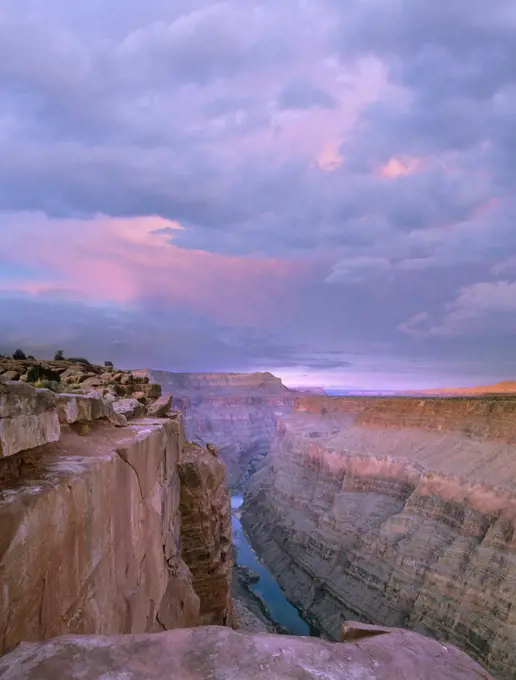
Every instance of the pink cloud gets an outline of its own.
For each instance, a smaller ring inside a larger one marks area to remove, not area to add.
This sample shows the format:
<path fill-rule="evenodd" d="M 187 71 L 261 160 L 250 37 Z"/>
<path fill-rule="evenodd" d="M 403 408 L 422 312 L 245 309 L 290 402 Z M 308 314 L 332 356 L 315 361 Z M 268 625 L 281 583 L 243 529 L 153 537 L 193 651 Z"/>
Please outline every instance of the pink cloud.
<path fill-rule="evenodd" d="M 118 303 L 132 303 L 147 299 L 162 301 L 214 317 L 221 322 L 258 323 L 265 320 L 287 301 L 297 280 L 309 272 L 311 265 L 300 261 L 219 255 L 199 250 L 187 250 L 174 245 L 170 238 L 174 230 L 183 228 L 180 224 L 155 217 L 116 219 L 101 217 L 90 220 L 52 220 L 40 215 L 26 215 L 21 219 L 17 217 L 10 227 L 4 255 L 19 264 L 48 268 L 52 273 L 52 280 L 0 282 L 0 290 L 9 291 L 20 290 L 33 295 L 66 292 L 77 298 Z M 270 307 L 271 298 L 276 300 L 278 307 Z"/>
<path fill-rule="evenodd" d="M 421 159 L 409 157 L 391 157 L 389 161 L 378 169 L 376 174 L 378 174 L 383 177 L 390 179 L 412 174 L 418 170 L 421 164 Z"/>

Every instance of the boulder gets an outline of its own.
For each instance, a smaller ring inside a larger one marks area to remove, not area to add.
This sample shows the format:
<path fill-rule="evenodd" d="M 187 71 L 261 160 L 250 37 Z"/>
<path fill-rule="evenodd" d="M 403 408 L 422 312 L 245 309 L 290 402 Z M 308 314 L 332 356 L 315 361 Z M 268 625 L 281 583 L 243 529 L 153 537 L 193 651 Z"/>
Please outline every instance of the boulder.
<path fill-rule="evenodd" d="M 155 399 L 161 397 L 162 393 L 162 388 L 160 384 L 154 383 L 143 384 L 139 385 L 139 390 L 148 398 Z"/>
<path fill-rule="evenodd" d="M 168 395 L 164 395 L 151 404 L 147 408 L 147 415 L 150 417 L 166 417 L 171 409 L 172 401 L 172 396 Z"/>
<path fill-rule="evenodd" d="M 93 376 L 88 378 L 81 383 L 82 388 L 95 388 L 100 387 L 104 384 L 103 383 L 101 379 L 95 376 L 94 378 Z"/>
<path fill-rule="evenodd" d="M 382 635 L 372 636 L 354 643 L 334 643 L 315 638 L 287 636 L 264 633 L 255 634 L 238 632 L 225 627 L 207 626 L 149 634 L 114 636 L 86 636 L 70 635 L 39 643 L 21 643 L 16 650 L 0 659 L 0 677 L 4 680 L 55 680 L 60 677 L 69 680 L 129 679 L 134 680 L 206 680 L 211 678 L 221 680 L 404 680 L 494 680 L 490 674 L 459 650 L 414 633 L 398 629 Z"/>
<path fill-rule="evenodd" d="M 14 381 L 19 380 L 20 376 L 20 372 L 12 370 L 5 372 L 2 377 L 5 379 L 3 380 Z"/>
<path fill-rule="evenodd" d="M 0 385 L 0 457 L 4 457 L 48 443 L 57 441 L 60 436 L 60 427 L 55 405 L 55 396 L 51 391 L 44 389 L 36 389 L 26 383 L 1 380 Z"/>
<path fill-rule="evenodd" d="M 123 415 L 127 418 L 135 418 L 143 416 L 145 410 L 143 405 L 136 399 L 132 398 L 116 400 L 112 402 L 115 412 Z"/>
<path fill-rule="evenodd" d="M 70 424 L 82 422 L 87 422 L 99 419 L 106 419 L 114 425 L 122 427 L 128 424 L 125 417 L 114 410 L 113 404 L 103 400 L 99 394 L 94 392 L 86 395 L 66 393 L 57 395 L 56 397 L 57 411 L 60 423 L 66 424 Z"/>

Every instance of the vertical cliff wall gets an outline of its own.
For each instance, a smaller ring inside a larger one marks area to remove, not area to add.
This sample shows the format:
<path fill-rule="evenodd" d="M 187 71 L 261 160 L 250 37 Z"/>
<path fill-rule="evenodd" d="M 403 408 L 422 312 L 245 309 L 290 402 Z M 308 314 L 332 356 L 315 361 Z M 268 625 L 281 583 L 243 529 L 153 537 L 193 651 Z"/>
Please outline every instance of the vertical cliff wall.
<path fill-rule="evenodd" d="M 66 633 L 104 634 L 153 632 L 173 628 L 198 625 L 207 611 L 213 623 L 223 624 L 228 617 L 221 607 L 214 607 L 206 587 L 212 572 L 217 572 L 215 591 L 230 590 L 231 550 L 221 550 L 220 543 L 230 542 L 229 496 L 224 484 L 224 466 L 217 460 L 217 485 L 212 482 L 213 473 L 203 461 L 214 456 L 200 448 L 185 447 L 181 414 L 165 419 L 140 419 L 127 424 L 123 418 L 116 429 L 107 416 L 114 416 L 110 406 L 98 409 L 99 396 L 81 397 L 80 409 L 75 408 L 77 396 L 70 395 L 70 408 L 65 408 L 66 395 L 59 395 L 61 425 L 52 417 L 53 428 L 47 426 L 57 398 L 46 390 L 31 394 L 28 401 L 21 400 L 19 384 L 2 382 L 0 386 L 0 411 L 2 430 L 12 432 L 25 408 L 33 418 L 31 448 L 0 459 L 0 653 L 10 650 L 21 641 L 40 640 Z M 202 538 L 203 565 L 193 551 L 184 556 L 181 545 L 182 532 L 193 512 L 202 515 L 206 506 L 210 508 L 211 534 Z M 201 499 L 193 488 L 190 503 L 184 504 L 185 486 L 191 478 L 180 477 L 184 448 L 191 465 L 197 469 L 196 482 L 204 489 Z M 208 564 L 204 582 L 198 576 Z M 56 421 L 59 440 L 54 442 Z M 194 508 L 197 501 L 204 503 L 203 508 Z M 85 408 L 90 399 L 96 408 Z M 46 408 L 38 408 L 43 396 Z"/>
<path fill-rule="evenodd" d="M 201 599 L 200 616 L 200 625 L 220 624 L 229 624 L 231 620 L 231 572 L 233 567 L 231 536 L 231 512 L 229 492 L 226 483 L 226 473 L 224 464 L 219 460 L 217 450 L 210 445 L 208 450 L 194 443 L 188 443 L 182 450 L 179 462 L 179 472 L 181 483 L 181 531 L 182 555 L 192 571 L 194 589 Z"/>
<path fill-rule="evenodd" d="M 307 398 L 299 399 L 293 413 L 281 422 L 271 452 L 251 481 L 241 516 L 256 548 L 289 597 L 329 638 L 336 639 L 343 619 L 406 627 L 459 646 L 501 677 L 513 679 L 516 660 L 516 400 L 373 398 Z"/>

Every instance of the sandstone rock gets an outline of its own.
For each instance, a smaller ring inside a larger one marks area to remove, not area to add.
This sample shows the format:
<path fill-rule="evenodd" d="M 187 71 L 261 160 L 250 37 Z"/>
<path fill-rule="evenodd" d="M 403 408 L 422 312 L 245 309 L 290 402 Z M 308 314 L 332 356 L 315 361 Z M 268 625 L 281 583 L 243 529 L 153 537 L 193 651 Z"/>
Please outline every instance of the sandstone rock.
<path fill-rule="evenodd" d="M 117 401 L 113 401 L 113 407 L 116 412 L 123 415 L 127 418 L 135 418 L 140 417 L 144 415 L 145 410 L 141 403 L 136 399 L 131 398 L 127 399 L 122 399 Z"/>
<path fill-rule="evenodd" d="M 37 644 L 23 644 L 16 650 L 0 660 L 0 675 L 3 680 L 96 680 L 105 679 L 158 680 L 257 680 L 435 680 L 494 680 L 491 676 L 464 654 L 451 646 L 445 646 L 414 633 L 399 630 L 355 643 L 333 643 L 312 638 L 289 637 L 277 635 L 240 633 L 226 628 L 210 626 L 146 635 L 118 636 L 68 636 Z"/>
<path fill-rule="evenodd" d="M 72 424 L 78 422 L 92 421 L 103 418 L 115 425 L 122 427 L 127 425 L 127 420 L 123 415 L 115 410 L 113 404 L 103 400 L 101 396 L 96 393 L 92 393 L 85 395 L 64 393 L 56 396 L 57 411 L 60 423 Z"/>
<path fill-rule="evenodd" d="M 101 379 L 97 377 L 90 377 L 83 381 L 82 380 L 81 386 L 84 388 L 95 388 L 99 387 L 103 384 Z"/>
<path fill-rule="evenodd" d="M 166 417 L 169 412 L 171 408 L 172 402 L 172 397 L 166 395 L 159 398 L 154 402 L 147 407 L 147 415 L 150 417 Z"/>
<path fill-rule="evenodd" d="M 142 392 L 147 398 L 154 399 L 161 397 L 162 393 L 162 388 L 160 384 L 154 383 L 149 383 L 145 384 L 138 385 L 139 392 Z"/>
<path fill-rule="evenodd" d="M 192 572 L 194 588 L 200 598 L 200 623 L 224 625 L 230 622 L 231 600 L 231 574 L 233 561 L 232 557 L 230 496 L 226 484 L 226 473 L 224 464 L 205 449 L 193 443 L 186 443 L 179 460 L 179 473 L 181 481 L 181 538 L 183 558 Z"/>
<path fill-rule="evenodd" d="M 11 371 L 7 371 L 1 376 L 5 379 L 3 380 L 14 381 L 19 380 L 20 376 L 20 372 L 12 370 Z"/>
<path fill-rule="evenodd" d="M 192 577 L 182 558 L 180 535 L 180 480 L 176 466 L 183 441 L 181 422 L 164 419 L 131 426 L 130 430 L 117 430 L 104 421 L 89 422 L 90 433 L 80 438 L 70 429 L 63 429 L 61 440 L 38 449 L 38 467 L 29 466 L 11 482 L 4 477 L 0 489 L 0 653 L 11 650 L 21 641 L 35 641 L 69 633 L 102 634 L 153 632 L 173 627 L 194 626 L 199 622 L 199 599 L 192 586 Z M 56 671 L 55 678 L 66 677 Z"/>
<path fill-rule="evenodd" d="M 0 385 L 0 458 L 7 456 L 51 442 L 58 441 L 60 434 L 60 428 L 55 405 L 55 395 L 47 389 L 36 389 L 22 382 L 2 381 Z"/>

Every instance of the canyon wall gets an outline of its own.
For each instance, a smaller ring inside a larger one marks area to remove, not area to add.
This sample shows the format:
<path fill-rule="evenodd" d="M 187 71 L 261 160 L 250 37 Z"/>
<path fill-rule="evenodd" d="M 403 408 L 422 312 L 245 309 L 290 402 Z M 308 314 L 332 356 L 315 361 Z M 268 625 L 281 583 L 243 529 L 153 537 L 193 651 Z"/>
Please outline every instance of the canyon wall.
<path fill-rule="evenodd" d="M 232 487 L 244 486 L 255 465 L 268 453 L 278 418 L 290 411 L 298 393 L 285 388 L 280 379 L 269 373 L 251 373 L 247 374 L 231 373 L 177 373 L 149 370 L 135 370 L 134 374 L 140 377 L 146 377 L 162 386 L 163 392 L 173 395 L 173 407 L 183 412 L 187 438 L 203 445 L 210 442 L 216 445 L 227 468 L 228 484 Z"/>
<path fill-rule="evenodd" d="M 516 654 L 516 398 L 359 398 L 306 396 L 298 399 L 292 413 L 280 421 L 271 452 L 251 481 L 244 503 L 242 521 L 260 555 L 275 575 L 287 595 L 328 638 L 337 640 L 340 626 L 345 619 L 409 628 L 443 641 L 449 641 L 473 656 L 502 678 L 514 678 Z"/>
<path fill-rule="evenodd" d="M 21 641 L 35 641 L 72 633 L 110 634 L 152 632 L 197 625 L 206 620 L 222 625 L 231 622 L 231 538 L 230 501 L 224 478 L 224 466 L 215 453 L 185 444 L 181 413 L 165 418 L 140 418 L 129 423 L 98 395 L 57 394 L 18 383 L 0 380 L 0 432 L 10 434 L 3 439 L 0 475 L 0 653 L 11 650 Z M 188 548 L 189 522 L 193 516 L 200 523 L 196 535 L 197 552 Z M 24 431 L 23 448 L 12 446 L 13 433 Z M 208 586 L 213 575 L 215 597 Z"/>

